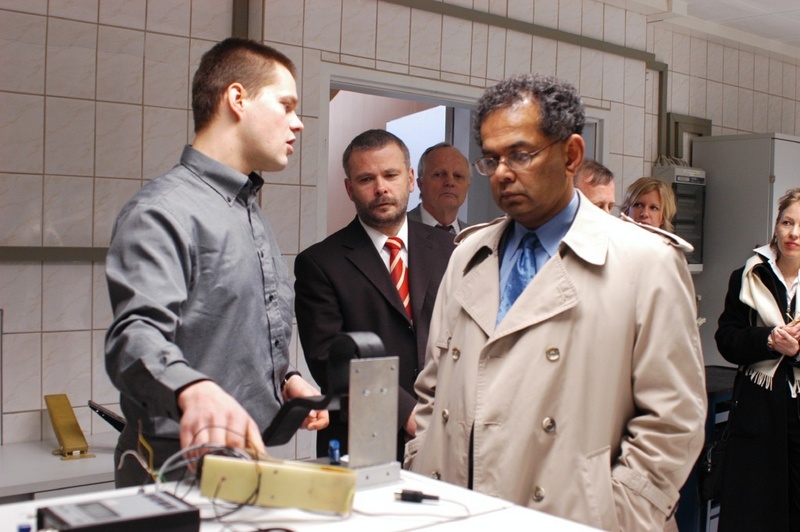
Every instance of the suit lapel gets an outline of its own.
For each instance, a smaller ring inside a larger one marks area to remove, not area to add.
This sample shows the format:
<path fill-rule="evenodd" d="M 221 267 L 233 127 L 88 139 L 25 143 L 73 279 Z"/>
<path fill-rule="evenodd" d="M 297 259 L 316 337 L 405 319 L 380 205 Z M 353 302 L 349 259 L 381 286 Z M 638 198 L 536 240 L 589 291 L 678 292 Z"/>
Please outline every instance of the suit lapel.
<path fill-rule="evenodd" d="M 342 244 L 345 249 L 345 256 L 364 277 L 368 282 L 372 284 L 391 307 L 408 319 L 408 316 L 403 306 L 398 293 L 392 281 L 387 267 L 360 223 L 356 217 L 347 227 L 343 235 Z M 411 295 L 413 306 L 414 296 L 412 290 Z"/>

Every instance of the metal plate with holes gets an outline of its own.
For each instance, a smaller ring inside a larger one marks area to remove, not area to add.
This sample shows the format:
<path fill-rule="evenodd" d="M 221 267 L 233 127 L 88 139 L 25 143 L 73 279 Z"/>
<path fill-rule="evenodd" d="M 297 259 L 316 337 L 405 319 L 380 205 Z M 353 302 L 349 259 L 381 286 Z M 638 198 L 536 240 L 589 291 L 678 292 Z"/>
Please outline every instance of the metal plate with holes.
<path fill-rule="evenodd" d="M 395 461 L 397 432 L 398 390 L 398 357 L 382 357 L 366 359 L 352 359 L 350 365 L 349 426 L 349 467 L 354 468 L 384 464 Z"/>

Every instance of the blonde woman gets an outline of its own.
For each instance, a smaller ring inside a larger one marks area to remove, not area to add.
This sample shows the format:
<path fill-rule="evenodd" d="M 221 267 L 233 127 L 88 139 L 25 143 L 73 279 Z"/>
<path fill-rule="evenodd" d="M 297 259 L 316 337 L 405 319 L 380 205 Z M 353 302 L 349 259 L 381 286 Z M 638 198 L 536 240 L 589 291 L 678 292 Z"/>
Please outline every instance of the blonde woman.
<path fill-rule="evenodd" d="M 670 232 L 674 232 L 672 221 L 676 213 L 676 205 L 675 196 L 669 184 L 659 179 L 648 177 L 643 177 L 638 179 L 627 188 L 621 212 L 640 223 L 656 227 Z"/>

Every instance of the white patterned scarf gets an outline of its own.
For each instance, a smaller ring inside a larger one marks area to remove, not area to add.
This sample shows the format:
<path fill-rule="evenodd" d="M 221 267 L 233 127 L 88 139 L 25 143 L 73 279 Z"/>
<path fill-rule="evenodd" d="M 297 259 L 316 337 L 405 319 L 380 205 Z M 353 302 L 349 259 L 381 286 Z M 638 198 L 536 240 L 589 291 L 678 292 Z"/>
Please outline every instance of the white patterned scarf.
<path fill-rule="evenodd" d="M 755 255 L 746 262 L 742 279 L 742 287 L 740 293 L 740 301 L 754 309 L 757 314 L 757 326 L 776 327 L 785 324 L 782 310 L 775 300 L 772 294 L 754 271 L 756 265 L 763 263 L 762 257 Z M 749 376 L 752 382 L 771 391 L 774 376 L 783 358 L 782 356 L 776 359 L 764 360 L 751 364 L 744 369 L 745 375 Z M 800 391 L 800 368 L 793 366 L 794 382 L 789 384 L 791 396 L 795 399 Z"/>

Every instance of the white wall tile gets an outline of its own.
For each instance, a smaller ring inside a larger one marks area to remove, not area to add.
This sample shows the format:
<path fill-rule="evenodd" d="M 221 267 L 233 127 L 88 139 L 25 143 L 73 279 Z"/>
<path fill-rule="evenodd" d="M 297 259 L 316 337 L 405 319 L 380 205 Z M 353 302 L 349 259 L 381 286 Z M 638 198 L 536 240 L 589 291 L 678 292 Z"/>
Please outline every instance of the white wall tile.
<path fill-rule="evenodd" d="M 625 45 L 626 18 L 624 10 L 617 7 L 606 4 L 604 8 L 603 35 L 603 40 L 610 43 L 621 45 Z"/>
<path fill-rule="evenodd" d="M 309 47 L 334 52 L 340 52 L 341 28 L 341 19 L 342 13 L 341 0 L 305 0 L 305 7 L 303 31 L 303 45 Z"/>
<path fill-rule="evenodd" d="M 723 84 L 723 101 L 722 106 L 723 110 L 722 123 L 723 127 L 735 128 L 738 127 L 738 88 L 734 86 Z"/>
<path fill-rule="evenodd" d="M 91 377 L 91 398 L 95 401 L 101 404 L 114 403 L 118 403 L 120 395 L 118 390 L 113 385 L 105 369 L 105 354 L 104 347 L 105 331 L 92 331 Z M 108 426 L 106 422 L 102 424 Z"/>
<path fill-rule="evenodd" d="M 488 30 L 487 64 L 486 77 L 493 80 L 502 80 L 505 76 L 506 33 L 505 29 L 490 26 Z"/>
<path fill-rule="evenodd" d="M 603 98 L 604 63 L 604 55 L 602 52 L 583 48 L 581 51 L 580 94 L 584 97 Z"/>
<path fill-rule="evenodd" d="M 534 2 L 534 24 L 552 28 L 558 28 L 558 1 L 542 2 Z"/>
<path fill-rule="evenodd" d="M 178 37 L 148 33 L 145 40 L 144 85 L 144 104 L 148 105 L 186 109 L 189 104 L 189 39 Z"/>
<path fill-rule="evenodd" d="M 704 117 L 706 112 L 706 101 L 707 97 L 706 92 L 706 80 L 699 78 L 691 77 L 689 81 L 689 115 L 696 117 Z"/>
<path fill-rule="evenodd" d="M 412 10 L 411 15 L 410 65 L 428 69 L 439 70 L 441 59 L 442 31 L 442 16 L 418 10 Z"/>
<path fill-rule="evenodd" d="M 754 92 L 754 99 L 753 122 L 753 132 L 757 132 L 761 133 L 768 132 L 768 128 L 767 123 L 768 119 L 769 97 L 765 92 Z"/>
<path fill-rule="evenodd" d="M 41 373 L 42 352 L 41 347 L 41 334 L 37 333 L 3 334 L 2 339 L 3 346 L 2 367 L 2 398 L 3 414 L 42 408 Z"/>
<path fill-rule="evenodd" d="M 690 40 L 690 75 L 698 77 L 705 78 L 707 73 L 707 41 L 693 37 Z"/>
<path fill-rule="evenodd" d="M 606 123 L 607 131 L 607 136 L 609 151 L 612 153 L 622 154 L 624 149 L 623 146 L 623 140 L 625 136 L 624 128 L 625 124 L 624 105 L 620 103 L 612 103 L 610 109 L 610 117 Z"/>
<path fill-rule="evenodd" d="M 603 61 L 602 92 L 602 98 L 609 101 L 624 102 L 625 72 L 625 59 L 615 54 L 605 54 Z"/>
<path fill-rule="evenodd" d="M 186 133 L 190 112 L 182 110 L 145 107 L 143 114 L 143 161 L 142 176 L 148 180 L 164 173 L 178 163 L 182 151 L 188 140 Z"/>
<path fill-rule="evenodd" d="M 709 42 L 707 45 L 707 61 L 706 66 L 707 78 L 710 80 L 720 82 L 723 80 L 723 67 L 724 47 L 717 43 Z"/>
<path fill-rule="evenodd" d="M 377 14 L 377 59 L 397 63 L 407 64 L 409 60 L 410 30 L 411 10 L 405 7 L 379 2 Z"/>
<path fill-rule="evenodd" d="M 472 27 L 471 49 L 470 60 L 470 75 L 483 78 L 487 77 L 488 59 L 488 26 L 475 23 Z"/>
<path fill-rule="evenodd" d="M 96 178 L 95 184 L 94 229 L 94 246 L 105 246 L 109 244 L 114 221 L 124 205 L 141 188 L 139 181 L 120 179 L 108 179 Z"/>
<path fill-rule="evenodd" d="M 305 128 L 299 139 L 299 143 L 301 146 L 301 153 L 293 158 L 300 159 L 300 165 L 298 174 L 291 174 L 293 183 L 298 184 L 303 183 L 315 185 L 317 181 L 318 172 L 320 158 L 327 155 L 320 153 L 319 138 L 320 135 L 318 119 L 310 117 L 304 119 Z"/>
<path fill-rule="evenodd" d="M 7 246 L 41 246 L 42 238 L 42 177 L 35 175 L 0 174 L 0 245 Z"/>
<path fill-rule="evenodd" d="M 581 29 L 580 34 L 586 37 L 602 40 L 604 27 L 604 4 L 594 0 L 585 0 L 582 6 Z"/>
<path fill-rule="evenodd" d="M 11 414 L 5 414 L 2 416 L 3 430 L 3 445 L 8 444 L 41 440 L 41 433 L 42 411 L 38 410 L 34 412 L 27 412 Z"/>
<path fill-rule="evenodd" d="M 0 62 L 6 75 L 0 76 L 0 90 L 5 90 L 39 94 L 44 94 L 45 81 L 46 25 L 47 21 L 46 17 L 5 11 L 0 11 L 0 33 L 3 37 L 0 41 Z"/>
<path fill-rule="evenodd" d="M 782 77 L 783 73 L 782 62 L 773 58 L 769 58 L 769 70 L 768 77 L 769 75 L 768 92 L 772 95 L 779 95 L 782 93 L 783 85 Z"/>
<path fill-rule="evenodd" d="M 316 187 L 311 187 L 301 186 L 300 207 L 300 221 L 299 250 L 303 250 L 318 241 L 316 232 L 317 230 L 318 197 L 319 193 Z"/>
<path fill-rule="evenodd" d="M 528 0 L 508 0 L 507 11 L 508 17 L 525 22 L 532 23 L 534 20 L 534 4 L 536 3 Z M 472 6 L 470 0 L 466 0 L 462 2 L 463 7 L 471 8 Z M 446 2 L 450 4 L 454 2 Z"/>
<path fill-rule="evenodd" d="M 341 53 L 370 58 L 374 58 L 376 52 L 377 22 L 377 3 L 371 0 L 350 0 L 342 3 L 342 34 Z"/>
<path fill-rule="evenodd" d="M 644 153 L 644 111 L 643 107 L 624 105 L 624 138 L 623 142 L 624 148 L 624 154 L 628 156 L 643 157 Z"/>
<path fill-rule="evenodd" d="M 689 115 L 689 76 L 673 72 L 669 78 L 670 97 L 669 104 L 669 110 L 674 113 L 685 115 Z"/>
<path fill-rule="evenodd" d="M 274 232 L 282 253 L 295 254 L 299 252 L 298 248 L 300 217 L 300 187 L 292 186 L 266 184 L 262 190 L 262 203 L 265 214 Z"/>
<path fill-rule="evenodd" d="M 532 56 L 532 38 L 530 35 L 512 31 L 508 31 L 506 35 L 505 66 L 505 77 L 509 77 L 518 74 L 529 73 Z"/>
<path fill-rule="evenodd" d="M 263 6 L 263 24 L 265 37 L 272 41 L 297 45 L 301 45 L 303 41 L 303 34 L 304 2 L 295 0 L 271 0 L 258 3 Z"/>
<path fill-rule="evenodd" d="M 738 84 L 739 76 L 739 51 L 730 47 L 723 47 L 723 82 L 730 85 L 734 85 Z"/>
<path fill-rule="evenodd" d="M 582 19 L 582 0 L 559 0 L 558 5 L 558 28 L 563 31 L 579 35 L 581 33 Z"/>
<path fill-rule="evenodd" d="M 50 18 L 48 24 L 46 71 L 46 90 L 49 95 L 92 99 L 95 94 L 95 83 L 97 44 L 97 25 L 54 18 Z"/>
<path fill-rule="evenodd" d="M 780 131 L 785 134 L 790 135 L 796 135 L 794 115 L 795 107 L 795 101 L 787 98 L 782 98 L 781 101 L 782 108 L 781 117 L 782 118 Z"/>
<path fill-rule="evenodd" d="M 707 97 L 706 102 L 706 118 L 710 119 L 714 125 L 722 125 L 722 115 L 723 111 L 722 106 L 722 99 L 723 95 L 722 84 L 720 83 L 709 81 L 706 87 L 706 93 Z"/>
<path fill-rule="evenodd" d="M 740 88 L 738 92 L 738 104 L 739 112 L 738 117 L 739 119 L 738 128 L 745 132 L 753 132 L 754 108 L 754 93 L 752 90 Z"/>
<path fill-rule="evenodd" d="M 782 110 L 783 110 L 781 98 L 778 96 L 770 94 L 768 98 L 767 127 L 769 132 L 780 132 L 782 125 Z"/>
<path fill-rule="evenodd" d="M 581 51 L 581 47 L 560 41 L 557 45 L 557 52 L 556 75 L 559 79 L 569 82 L 577 87 L 579 85 L 581 62 L 580 64 Z"/>
<path fill-rule="evenodd" d="M 191 37 L 199 39 L 205 39 L 215 41 L 220 41 L 231 35 L 231 23 L 233 15 L 233 2 L 214 0 L 191 0 Z"/>
<path fill-rule="evenodd" d="M 101 26 L 99 32 L 97 62 L 97 96 L 98 100 L 140 104 L 143 100 L 143 83 L 144 75 L 143 58 L 145 33 L 140 31 Z"/>
<path fill-rule="evenodd" d="M 67 246 L 92 247 L 92 216 L 93 194 L 93 179 L 85 177 L 44 176 L 43 242 L 44 246 Z"/>
<path fill-rule="evenodd" d="M 92 264 L 92 328 L 105 331 L 109 326 L 112 320 L 112 311 L 109 298 L 107 282 L 105 276 L 105 262 L 96 262 Z"/>
<path fill-rule="evenodd" d="M 796 91 L 797 66 L 786 63 L 783 63 L 783 86 L 781 94 L 785 98 L 789 98 L 794 99 Z"/>
<path fill-rule="evenodd" d="M 145 29 L 146 22 L 147 0 L 101 0 L 99 12 L 99 18 L 100 24 L 103 24 L 141 30 Z"/>
<path fill-rule="evenodd" d="M 645 63 L 631 59 L 626 58 L 624 63 L 625 73 L 624 96 L 624 102 L 629 105 L 644 106 L 645 102 L 644 98 L 645 82 Z"/>
<path fill-rule="evenodd" d="M 672 71 L 684 74 L 689 74 L 691 69 L 691 50 L 690 46 L 691 42 L 689 36 L 677 33 L 673 33 L 672 46 L 673 46 L 672 55 L 672 61 L 669 65 Z"/>
<path fill-rule="evenodd" d="M 91 310 L 92 278 L 91 265 L 70 263 L 47 263 L 43 265 L 42 298 L 42 331 L 59 331 L 91 328 Z"/>
<path fill-rule="evenodd" d="M 49 16 L 83 21 L 88 22 L 96 23 L 98 19 L 98 0 L 49 0 Z"/>
<path fill-rule="evenodd" d="M 90 101 L 47 97 L 46 102 L 45 155 L 45 172 L 50 174 L 91 176 L 94 172 L 95 108 L 94 102 Z"/>
<path fill-rule="evenodd" d="M 48 4 L 48 0 L 3 0 L 1 8 L 10 10 L 43 15 L 47 15 Z"/>
<path fill-rule="evenodd" d="M 190 22 L 191 0 L 159 0 L 147 2 L 147 10 L 146 29 L 151 32 L 156 32 L 187 37 L 190 33 Z"/>
<path fill-rule="evenodd" d="M 630 11 L 626 11 L 626 23 L 625 42 L 626 46 L 636 49 L 645 50 L 647 43 L 647 25 L 646 18 L 644 15 Z"/>
<path fill-rule="evenodd" d="M 95 175 L 106 177 L 137 178 L 142 178 L 142 107 L 133 105 L 110 103 L 98 103 L 96 110 L 97 129 Z"/>
<path fill-rule="evenodd" d="M 44 98 L 40 96 L 8 93 L 0 92 L 0 159 L 3 172 L 14 172 L 41 173 L 43 169 L 44 141 Z"/>
<path fill-rule="evenodd" d="M 763 55 L 756 54 L 754 60 L 754 87 L 756 91 L 765 92 L 765 93 L 769 91 L 769 58 Z"/>
<path fill-rule="evenodd" d="M 755 55 L 751 52 L 740 50 L 739 53 L 739 71 L 738 84 L 741 88 L 750 89 L 754 89 L 754 79 Z"/>
<path fill-rule="evenodd" d="M 645 168 L 643 159 L 639 157 L 623 156 L 623 169 L 622 176 L 625 189 L 637 179 L 644 176 L 649 176 L 650 174 L 649 168 Z"/>
<path fill-rule="evenodd" d="M 470 65 L 471 59 L 470 51 L 472 40 L 472 33 L 473 23 L 471 22 L 445 16 L 442 20 L 442 35 L 441 68 L 443 71 L 465 75 L 469 75 L 471 71 Z"/>
<path fill-rule="evenodd" d="M 70 402 L 73 406 L 86 405 L 91 396 L 91 334 L 89 331 L 62 332 L 42 333 L 42 395 L 59 394 L 67 394 Z"/>
<path fill-rule="evenodd" d="M 26 332 L 37 332 L 41 330 L 41 320 L 42 268 L 41 263 L 17 262 L 0 264 L 0 299 L 3 303 L 3 334 Z"/>

